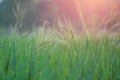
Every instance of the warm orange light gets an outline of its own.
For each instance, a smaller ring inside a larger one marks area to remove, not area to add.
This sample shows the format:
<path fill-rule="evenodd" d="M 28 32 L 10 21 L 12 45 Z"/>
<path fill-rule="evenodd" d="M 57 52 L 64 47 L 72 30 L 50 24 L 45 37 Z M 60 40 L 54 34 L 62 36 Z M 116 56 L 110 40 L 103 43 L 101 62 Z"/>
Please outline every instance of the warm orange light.
<path fill-rule="evenodd" d="M 82 1 L 81 5 L 82 5 L 85 10 L 86 8 L 86 11 L 89 11 L 94 12 L 99 14 L 103 14 L 101 13 L 105 14 L 113 9 L 117 8 L 116 7 L 116 2 L 113 0 L 80 0 Z"/>
<path fill-rule="evenodd" d="M 97 5 L 106 3 L 107 0 L 83 0 L 87 3 L 93 4 L 97 4 Z"/>
<path fill-rule="evenodd" d="M 106 5 L 109 3 L 108 0 L 83 0 L 83 4 L 87 7 L 92 7 L 92 8 L 105 6 Z"/>
<path fill-rule="evenodd" d="M 115 10 L 116 10 L 116 6 L 117 4 L 115 0 L 57 0 L 59 1 L 58 4 L 60 8 L 60 12 L 61 12 L 69 17 L 70 16 L 75 17 L 73 16 L 79 15 L 82 10 L 82 12 L 85 16 L 89 15 L 87 16 L 92 15 L 97 15 L 101 17 L 101 16 L 105 16 L 111 14 L 112 11 Z"/>

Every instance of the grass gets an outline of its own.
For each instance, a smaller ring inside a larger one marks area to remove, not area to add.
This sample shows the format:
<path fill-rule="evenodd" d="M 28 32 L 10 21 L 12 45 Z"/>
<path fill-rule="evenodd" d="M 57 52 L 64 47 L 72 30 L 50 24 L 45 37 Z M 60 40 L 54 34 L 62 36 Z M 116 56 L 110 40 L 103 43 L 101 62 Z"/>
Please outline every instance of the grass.
<path fill-rule="evenodd" d="M 67 30 L 66 26 L 63 31 L 59 31 L 61 26 L 60 21 L 56 22 L 55 28 L 57 26 L 58 26 L 58 30 L 49 30 L 49 28 L 46 32 L 45 28 L 41 29 L 38 32 L 29 34 L 18 34 L 19 28 L 20 30 L 23 26 L 23 19 L 25 14 L 25 10 L 19 11 L 21 10 L 21 6 L 17 4 L 20 2 L 16 3 L 16 8 L 14 12 L 16 19 L 15 29 L 10 29 L 13 31 L 5 31 L 1 29 L 0 30 L 0 80 L 120 80 L 120 36 L 110 36 L 104 33 L 104 34 L 100 36 L 96 35 L 97 31 L 95 28 L 97 28 L 96 19 L 95 21 L 92 17 L 89 24 L 91 25 L 87 25 L 87 23 L 84 19 L 84 17 L 81 10 L 78 9 L 79 14 L 82 23 L 83 29 L 83 34 L 81 35 L 75 35 L 73 30 L 72 27 L 73 27 L 69 20 L 68 21 L 65 17 L 65 22 L 68 28 Z M 79 4 L 77 4 L 77 7 L 79 7 Z M 91 27 L 91 30 L 87 29 Z M 106 25 L 108 23 L 105 23 L 105 27 Z"/>
<path fill-rule="evenodd" d="M 117 37 L 112 38 L 108 36 L 94 37 L 90 36 L 86 37 L 78 36 L 77 37 L 73 35 L 74 36 L 70 38 L 66 38 L 65 33 L 63 37 L 56 35 L 50 34 L 49 32 L 46 34 L 42 34 L 42 31 L 38 33 L 33 35 L 24 36 L 24 35 L 20 36 L 13 34 L 9 36 L 3 37 L 1 34 L 0 39 L 0 80 L 120 80 L 120 48 L 119 44 L 120 42 L 118 37 Z"/>

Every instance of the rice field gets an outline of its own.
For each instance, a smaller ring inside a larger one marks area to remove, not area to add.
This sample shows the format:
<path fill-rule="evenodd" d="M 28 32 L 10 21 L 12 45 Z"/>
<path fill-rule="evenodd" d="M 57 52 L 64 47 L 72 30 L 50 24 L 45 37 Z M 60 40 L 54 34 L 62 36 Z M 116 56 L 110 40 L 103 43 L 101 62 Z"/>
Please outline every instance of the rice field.
<path fill-rule="evenodd" d="M 19 35 L 16 33 L 9 34 L 9 36 L 3 36 L 3 35 L 1 30 L 0 37 L 0 80 L 120 80 L 120 40 L 119 36 L 115 36 L 111 37 L 107 35 L 102 35 L 101 37 L 93 36 L 76 36 L 73 34 L 66 35 L 68 34 L 61 35 L 53 33 L 53 34 L 49 32 L 45 34 L 42 32 L 32 34 L 28 35 L 24 34 L 23 35 Z"/>

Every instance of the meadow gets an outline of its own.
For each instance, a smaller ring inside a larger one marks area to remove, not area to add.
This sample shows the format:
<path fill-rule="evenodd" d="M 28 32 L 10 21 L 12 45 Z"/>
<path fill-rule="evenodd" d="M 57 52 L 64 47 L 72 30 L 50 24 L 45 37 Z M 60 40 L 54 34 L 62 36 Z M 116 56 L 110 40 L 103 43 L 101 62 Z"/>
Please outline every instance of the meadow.
<path fill-rule="evenodd" d="M 71 30 L 70 33 L 62 34 L 56 32 L 56 33 L 49 31 L 48 32 L 44 34 L 44 33 L 41 29 L 38 33 L 34 33 L 29 35 L 24 34 L 20 35 L 16 33 L 18 32 L 13 31 L 12 30 L 8 37 L 8 35 L 2 35 L 2 31 L 1 29 L 0 38 L 0 80 L 120 80 L 120 39 L 119 35 L 110 37 L 109 35 L 105 34 L 98 37 L 99 36 L 93 35 L 86 36 L 78 35 L 80 36 L 74 35 Z"/>
<path fill-rule="evenodd" d="M 16 18 L 16 23 L 14 27 L 15 28 L 8 29 L 8 31 L 1 28 L 0 29 L 0 80 L 120 80 L 120 34 L 111 34 L 107 31 L 106 27 L 104 32 L 102 33 L 98 33 L 97 28 L 96 22 L 94 18 L 90 18 L 89 25 L 86 23 L 81 11 L 79 11 L 80 17 L 81 22 L 83 26 L 82 27 L 83 29 L 81 33 L 74 33 L 74 25 L 73 27 L 69 20 L 65 19 L 66 27 L 61 27 L 61 23 L 58 19 L 58 23 L 54 24 L 56 28 L 58 25 L 58 28 L 52 29 L 51 27 L 46 30 L 46 28 L 44 27 L 40 27 L 40 29 L 36 29 L 39 31 L 34 31 L 26 33 L 22 32 L 23 33 L 19 33 L 19 29 L 22 28 L 23 19 L 25 14 L 25 11 L 20 9 L 20 5 L 16 3 L 16 9 L 14 12 L 14 14 Z M 106 21 L 106 23 L 111 23 L 111 21 L 112 17 L 110 20 Z"/>

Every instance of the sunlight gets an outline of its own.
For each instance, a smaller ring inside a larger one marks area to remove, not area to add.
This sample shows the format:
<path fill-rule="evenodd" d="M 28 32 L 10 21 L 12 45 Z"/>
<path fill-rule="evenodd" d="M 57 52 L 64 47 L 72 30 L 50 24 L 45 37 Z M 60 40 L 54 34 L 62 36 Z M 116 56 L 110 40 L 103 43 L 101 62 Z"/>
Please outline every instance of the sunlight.
<path fill-rule="evenodd" d="M 85 7 L 93 8 L 104 7 L 109 4 L 109 1 L 111 0 L 107 1 L 109 0 L 83 0 L 83 5 L 87 6 Z"/>
<path fill-rule="evenodd" d="M 106 3 L 107 0 L 83 0 L 87 3 L 89 3 L 94 5 L 98 5 Z"/>
<path fill-rule="evenodd" d="M 83 0 L 79 1 L 79 4 L 83 6 L 81 7 L 88 12 L 91 11 L 89 12 L 93 12 L 100 15 L 108 14 L 113 10 L 117 9 L 117 6 L 116 1 L 110 0 Z"/>

